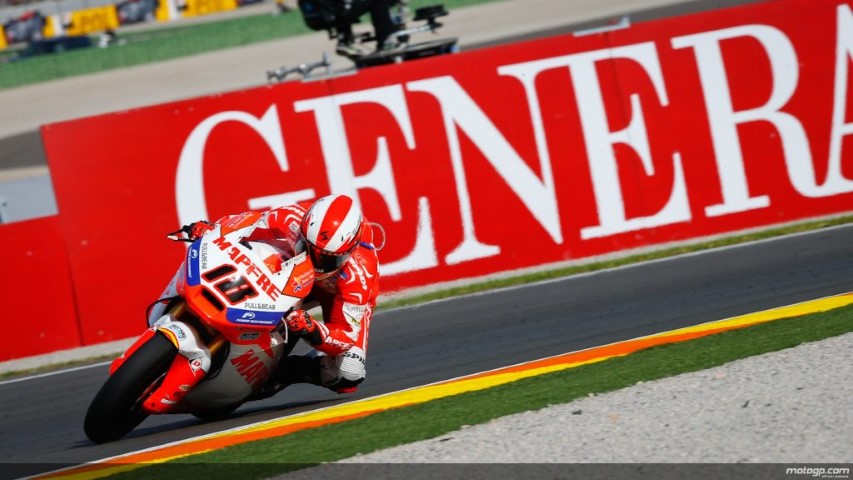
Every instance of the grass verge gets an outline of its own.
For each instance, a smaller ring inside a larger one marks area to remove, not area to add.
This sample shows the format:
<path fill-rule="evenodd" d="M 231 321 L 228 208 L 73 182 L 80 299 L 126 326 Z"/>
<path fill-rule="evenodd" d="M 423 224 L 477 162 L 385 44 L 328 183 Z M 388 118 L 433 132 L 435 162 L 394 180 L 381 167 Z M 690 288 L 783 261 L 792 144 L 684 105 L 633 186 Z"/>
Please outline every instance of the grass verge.
<path fill-rule="evenodd" d="M 246 479 L 262 478 L 324 462 L 331 462 L 393 446 L 436 437 L 469 425 L 484 423 L 498 417 L 568 402 L 578 398 L 628 387 L 637 383 L 710 368 L 743 358 L 792 347 L 801 343 L 820 340 L 853 331 L 853 305 L 831 311 L 768 323 L 679 343 L 650 348 L 624 357 L 527 379 L 486 390 L 462 394 L 411 407 L 390 410 L 357 420 L 303 431 L 282 437 L 239 445 L 117 475 L 109 478 L 164 479 L 202 475 L 207 479 L 240 477 Z"/>
<path fill-rule="evenodd" d="M 156 28 L 124 33 L 120 28 L 117 33 L 124 44 L 106 48 L 88 48 L 40 56 L 3 64 L 0 70 L 0 89 L 13 87 L 102 71 L 133 66 L 273 40 L 312 32 L 304 23 L 298 10 L 279 15 L 265 14 L 181 26 Z M 497 0 L 442 0 L 448 9 Z M 412 12 L 416 8 L 435 3 L 435 0 L 410 0 Z M 3 56 L 10 57 L 13 52 L 4 53 L 0 50 L 0 61 Z M 325 32 L 313 32 L 319 35 L 325 35 Z M 334 45 L 330 39 L 330 49 Z M 363 19 L 361 23 L 370 23 Z"/>

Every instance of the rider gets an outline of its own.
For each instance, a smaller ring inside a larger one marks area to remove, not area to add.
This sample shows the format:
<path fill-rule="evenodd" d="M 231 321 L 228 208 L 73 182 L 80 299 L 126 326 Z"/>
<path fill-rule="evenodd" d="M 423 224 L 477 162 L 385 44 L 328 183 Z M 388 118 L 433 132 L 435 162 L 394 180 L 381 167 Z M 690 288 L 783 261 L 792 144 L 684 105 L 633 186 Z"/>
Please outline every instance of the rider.
<path fill-rule="evenodd" d="M 293 383 L 310 383 L 326 387 L 339 393 L 353 393 L 366 376 L 365 363 L 369 325 L 378 294 L 378 260 L 373 241 L 373 231 L 351 198 L 344 195 L 329 195 L 316 200 L 272 209 L 260 218 L 249 240 L 266 241 L 292 256 L 306 251 L 315 269 L 315 281 L 311 291 L 302 303 L 305 309 L 292 312 L 285 319 L 292 336 L 303 339 L 314 348 L 307 355 L 283 357 L 276 375 L 266 386 L 266 393 L 271 394 Z M 191 225 L 190 239 L 198 238 L 213 226 L 202 220 Z M 323 321 L 316 320 L 306 311 L 319 303 L 322 309 Z M 237 222 L 247 213 L 223 217 L 217 223 L 225 225 L 232 221 Z"/>

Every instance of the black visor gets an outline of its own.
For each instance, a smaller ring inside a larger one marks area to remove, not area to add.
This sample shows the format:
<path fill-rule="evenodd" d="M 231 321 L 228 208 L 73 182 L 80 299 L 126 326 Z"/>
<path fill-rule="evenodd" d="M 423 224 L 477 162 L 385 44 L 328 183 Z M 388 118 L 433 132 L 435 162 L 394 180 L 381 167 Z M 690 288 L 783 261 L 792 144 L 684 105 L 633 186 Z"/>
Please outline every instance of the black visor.
<path fill-rule="evenodd" d="M 348 259 L 352 251 L 350 250 L 341 254 L 334 254 L 326 252 L 310 244 L 310 242 L 305 242 L 307 246 L 307 252 L 312 262 L 316 272 L 320 274 L 324 274 L 333 272 L 341 268 Z"/>

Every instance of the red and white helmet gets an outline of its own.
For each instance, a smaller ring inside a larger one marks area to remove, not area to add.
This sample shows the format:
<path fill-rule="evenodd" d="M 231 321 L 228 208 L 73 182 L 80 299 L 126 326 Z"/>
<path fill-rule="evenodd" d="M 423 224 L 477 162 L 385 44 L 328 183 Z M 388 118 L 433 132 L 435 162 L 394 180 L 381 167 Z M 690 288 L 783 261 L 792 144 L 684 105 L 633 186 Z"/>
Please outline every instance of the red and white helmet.
<path fill-rule="evenodd" d="M 316 272 L 321 278 L 333 273 L 342 267 L 358 244 L 361 237 L 363 226 L 363 217 L 358 207 L 349 196 L 341 195 L 329 195 L 319 199 L 312 204 L 303 218 L 301 226 L 301 233 L 306 242 L 308 254 L 312 261 Z"/>

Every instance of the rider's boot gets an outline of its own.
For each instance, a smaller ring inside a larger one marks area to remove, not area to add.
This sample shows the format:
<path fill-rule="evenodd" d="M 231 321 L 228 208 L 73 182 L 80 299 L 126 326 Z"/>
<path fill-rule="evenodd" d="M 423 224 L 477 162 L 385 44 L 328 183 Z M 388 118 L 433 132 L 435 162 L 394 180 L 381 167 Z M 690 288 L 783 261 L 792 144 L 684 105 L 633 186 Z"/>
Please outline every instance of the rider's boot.
<path fill-rule="evenodd" d="M 308 355 L 304 356 L 289 356 L 278 371 L 281 388 L 297 383 L 307 383 L 327 388 L 339 394 L 352 393 L 356 391 L 360 383 L 364 380 L 363 376 L 350 380 L 341 375 L 339 362 L 333 357 Z"/>
<path fill-rule="evenodd" d="M 324 383 L 321 372 L 323 367 L 323 359 L 328 357 L 310 355 L 300 356 L 296 355 L 283 358 L 271 379 L 257 392 L 251 396 L 249 400 L 256 400 L 269 397 L 291 385 L 301 383 L 307 383 L 327 388 L 339 394 L 355 392 L 363 379 L 352 381 L 340 377 L 332 384 Z"/>
<path fill-rule="evenodd" d="M 257 400 L 270 397 L 287 387 L 293 384 L 302 383 L 308 383 L 317 385 L 321 385 L 320 374 L 320 357 L 306 356 L 288 356 L 282 358 L 278 367 L 268 381 L 256 392 L 248 400 Z"/>
<path fill-rule="evenodd" d="M 322 385 L 320 371 L 322 357 L 305 355 L 301 356 L 295 355 L 286 357 L 280 364 L 276 372 L 277 382 L 285 387 L 297 383 L 308 383 L 316 385 Z"/>

